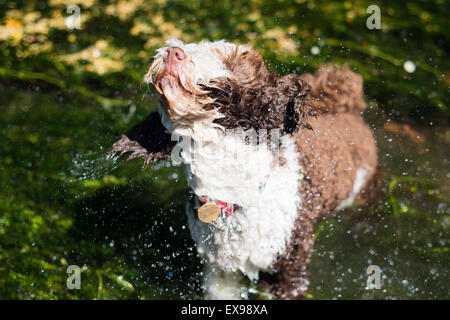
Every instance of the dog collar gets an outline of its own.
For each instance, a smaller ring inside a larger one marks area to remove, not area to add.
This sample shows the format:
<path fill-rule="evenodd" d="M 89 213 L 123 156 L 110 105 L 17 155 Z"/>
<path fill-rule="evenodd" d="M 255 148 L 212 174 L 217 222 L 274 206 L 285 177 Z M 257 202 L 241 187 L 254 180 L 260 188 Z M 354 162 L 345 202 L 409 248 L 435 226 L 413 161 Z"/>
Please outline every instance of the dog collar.
<path fill-rule="evenodd" d="M 206 197 L 198 197 L 199 208 L 198 211 L 198 218 L 205 223 L 209 223 L 214 224 L 220 221 L 225 222 L 225 220 L 232 216 L 233 214 L 239 207 L 238 205 L 220 201 L 212 201 Z"/>

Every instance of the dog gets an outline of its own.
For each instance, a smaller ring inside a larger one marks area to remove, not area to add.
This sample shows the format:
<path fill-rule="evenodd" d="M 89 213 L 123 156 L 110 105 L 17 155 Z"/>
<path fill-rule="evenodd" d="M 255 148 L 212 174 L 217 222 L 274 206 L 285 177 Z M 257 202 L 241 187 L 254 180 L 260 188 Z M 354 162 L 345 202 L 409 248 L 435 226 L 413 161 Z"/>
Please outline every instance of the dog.
<path fill-rule="evenodd" d="M 111 154 L 120 155 L 130 153 L 127 160 L 139 157 L 144 158 L 144 165 L 171 157 L 184 164 L 188 183 L 191 193 L 187 202 L 188 225 L 200 255 L 206 259 L 208 265 L 204 285 L 208 299 L 239 299 L 241 278 L 245 276 L 259 284 L 271 297 L 279 299 L 300 299 L 305 297 L 309 286 L 309 273 L 308 269 L 313 241 L 313 225 L 317 219 L 331 215 L 351 205 L 368 187 L 377 169 L 377 153 L 373 133 L 361 116 L 365 108 L 362 77 L 345 67 L 323 66 L 313 74 L 279 76 L 268 69 L 260 53 L 251 47 L 222 41 L 187 44 L 173 38 L 157 51 L 153 62 L 145 77 L 159 92 L 159 109 L 122 136 L 112 147 Z"/>

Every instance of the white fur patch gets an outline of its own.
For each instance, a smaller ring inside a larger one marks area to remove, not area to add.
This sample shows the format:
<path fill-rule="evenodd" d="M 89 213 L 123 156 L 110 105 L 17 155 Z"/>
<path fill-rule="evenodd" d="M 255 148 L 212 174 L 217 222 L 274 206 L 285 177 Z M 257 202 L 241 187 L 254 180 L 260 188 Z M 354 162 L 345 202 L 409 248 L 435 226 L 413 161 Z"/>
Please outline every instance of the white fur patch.
<path fill-rule="evenodd" d="M 366 183 L 366 178 L 368 171 L 366 168 L 360 168 L 356 170 L 356 175 L 352 191 L 350 195 L 346 200 L 342 201 L 336 209 L 336 211 L 338 211 L 349 206 L 354 202 L 355 198 L 359 193 Z"/>
<path fill-rule="evenodd" d="M 283 166 L 273 164 L 273 155 L 267 147 L 247 145 L 239 135 L 226 134 L 220 129 L 212 127 L 210 123 L 195 122 L 193 126 L 175 125 L 173 132 L 180 136 L 193 138 L 197 145 L 184 145 L 182 155 L 186 168 L 188 182 L 196 195 L 239 205 L 241 208 L 225 221 L 224 227 L 219 229 L 212 225 L 194 219 L 195 212 L 188 214 L 191 233 L 197 244 L 198 252 L 210 262 L 222 269 L 231 272 L 240 271 L 252 279 L 256 279 L 260 270 L 268 271 L 278 254 L 282 254 L 288 244 L 301 201 L 298 191 L 298 184 L 301 177 L 298 156 L 293 138 L 286 136 L 282 137 L 283 157 L 287 160 Z M 236 158 L 234 152 L 229 150 L 237 150 Z"/>

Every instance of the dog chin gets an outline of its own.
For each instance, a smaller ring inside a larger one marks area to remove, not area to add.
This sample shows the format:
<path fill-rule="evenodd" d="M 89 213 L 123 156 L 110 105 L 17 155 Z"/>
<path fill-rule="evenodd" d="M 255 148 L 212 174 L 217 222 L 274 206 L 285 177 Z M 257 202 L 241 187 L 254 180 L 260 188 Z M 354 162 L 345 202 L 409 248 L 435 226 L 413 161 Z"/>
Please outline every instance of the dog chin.
<path fill-rule="evenodd" d="M 160 81 L 160 85 L 163 94 L 170 103 L 179 103 L 180 99 L 184 99 L 184 95 L 185 96 L 177 78 L 176 78 L 172 75 L 165 75 Z"/>
<path fill-rule="evenodd" d="M 170 74 L 166 74 L 168 75 L 163 76 L 161 80 L 160 81 L 162 88 L 164 89 L 167 87 L 176 88 L 179 90 L 180 90 L 180 86 L 179 86 L 177 78 L 174 76 Z"/>
<path fill-rule="evenodd" d="M 166 104 L 165 109 L 171 121 L 178 121 L 185 117 L 189 118 L 189 115 L 193 105 L 194 104 L 189 94 L 184 90 L 175 77 L 171 76 L 166 76 L 161 79 L 160 83 L 162 90 L 164 96 L 167 101 L 167 106 Z"/>

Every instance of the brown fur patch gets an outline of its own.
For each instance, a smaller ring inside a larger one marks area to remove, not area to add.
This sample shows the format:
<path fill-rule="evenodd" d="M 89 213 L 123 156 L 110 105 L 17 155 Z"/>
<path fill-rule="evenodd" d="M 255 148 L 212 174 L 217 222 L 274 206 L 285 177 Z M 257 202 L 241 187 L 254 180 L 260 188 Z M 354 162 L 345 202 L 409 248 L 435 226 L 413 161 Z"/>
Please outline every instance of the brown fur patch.
<path fill-rule="evenodd" d="M 250 88 L 257 88 L 267 83 L 271 83 L 276 76 L 273 72 L 268 71 L 265 65 L 265 63 L 260 53 L 254 49 L 245 50 L 243 51 L 238 48 L 236 48 L 224 61 L 227 68 L 233 76 L 233 78 L 240 86 Z"/>
<path fill-rule="evenodd" d="M 218 110 L 224 117 L 214 121 L 227 128 L 239 127 L 245 130 L 252 128 L 256 130 L 263 129 L 281 129 L 286 133 L 295 132 L 299 126 L 307 126 L 306 117 L 314 114 L 308 98 L 309 84 L 295 75 L 289 75 L 278 77 L 272 72 L 267 69 L 261 55 L 254 49 L 246 51 L 235 50 L 225 61 L 227 67 L 232 74 L 231 78 L 217 79 L 208 87 L 203 88 L 210 92 L 209 96 L 216 100 L 212 103 L 206 104 L 204 108 Z"/>

